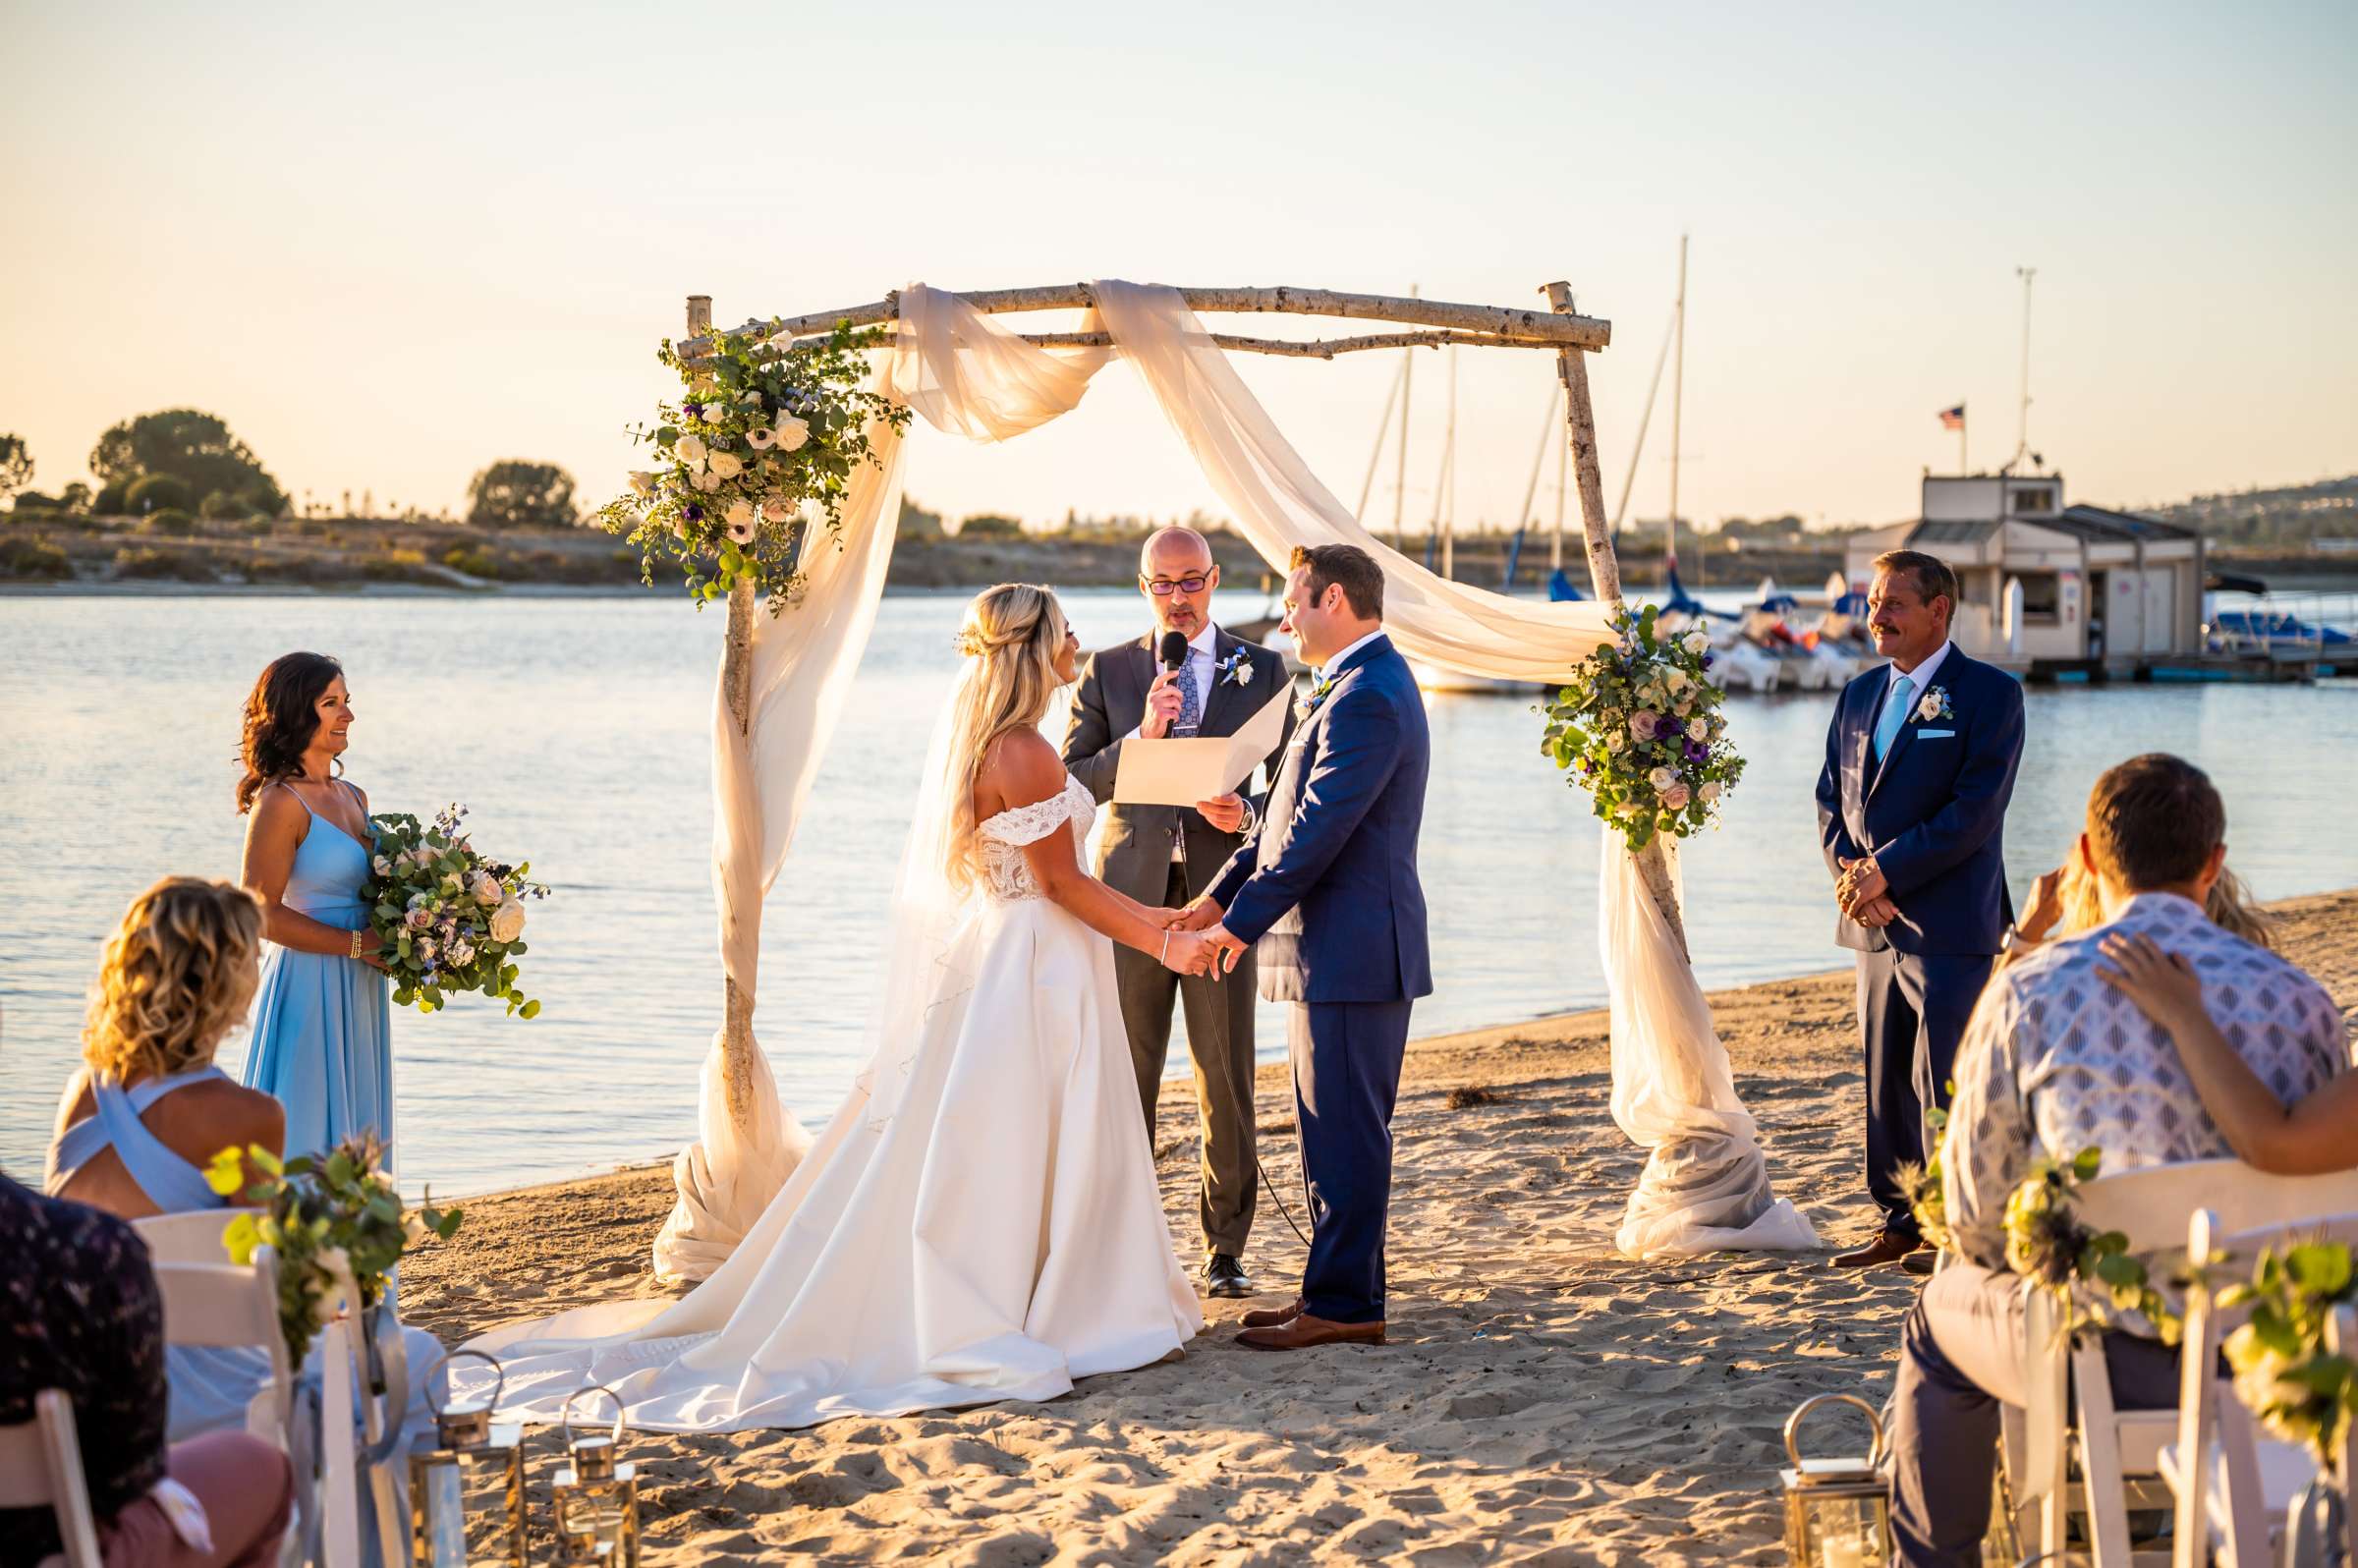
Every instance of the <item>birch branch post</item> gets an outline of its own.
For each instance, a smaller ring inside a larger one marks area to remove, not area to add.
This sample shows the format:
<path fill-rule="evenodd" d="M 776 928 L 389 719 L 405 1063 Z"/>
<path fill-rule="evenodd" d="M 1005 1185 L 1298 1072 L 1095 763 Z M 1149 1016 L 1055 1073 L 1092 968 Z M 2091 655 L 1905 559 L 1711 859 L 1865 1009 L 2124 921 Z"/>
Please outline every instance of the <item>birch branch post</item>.
<path fill-rule="evenodd" d="M 725 1100 L 732 1124 L 742 1132 L 749 1130 L 753 1104 L 752 1082 L 752 1020 L 755 999 L 753 993 L 724 973 L 723 1054 Z M 751 643 L 757 604 L 754 583 L 740 578 L 729 594 L 722 670 L 724 699 L 741 738 L 750 736 L 752 686 Z M 687 330 L 692 338 L 711 331 L 711 301 L 709 296 L 696 295 L 687 298 Z"/>
<path fill-rule="evenodd" d="M 1584 348 L 1569 345 L 1558 353 L 1558 370 L 1566 395 L 1567 419 L 1590 573 L 1597 597 L 1617 612 L 1625 605 L 1617 560 L 1603 502 L 1594 413 Z M 1691 958 L 1663 836 L 1657 833 L 1633 857 L 1643 880 L 1677 942 L 1682 955 Z M 1568 284 L 1560 281 L 1542 286 L 1552 309 L 1572 319 L 1573 303 Z"/>

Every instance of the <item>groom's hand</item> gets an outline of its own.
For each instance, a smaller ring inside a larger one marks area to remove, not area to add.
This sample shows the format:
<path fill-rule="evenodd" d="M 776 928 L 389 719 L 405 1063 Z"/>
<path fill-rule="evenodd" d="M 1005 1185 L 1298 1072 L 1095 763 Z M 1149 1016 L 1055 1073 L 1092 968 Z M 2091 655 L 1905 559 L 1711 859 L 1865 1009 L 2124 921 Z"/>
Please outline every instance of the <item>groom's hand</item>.
<path fill-rule="evenodd" d="M 1843 863 L 1837 889 L 1838 901 L 1845 914 L 1856 920 L 1867 906 L 1888 894 L 1888 885 L 1872 858 Z"/>
<path fill-rule="evenodd" d="M 1216 925 L 1224 914 L 1224 910 L 1207 895 L 1199 897 L 1182 910 L 1175 912 L 1174 917 L 1166 923 L 1170 928 L 1191 931 L 1202 931 Z"/>
<path fill-rule="evenodd" d="M 1850 916 L 1856 923 L 1871 928 L 1881 928 L 1886 926 L 1898 918 L 1898 910 L 1890 898 L 1886 895 L 1866 901 Z"/>
<path fill-rule="evenodd" d="M 1214 974 L 1223 977 L 1234 972 L 1235 967 L 1247 950 L 1248 945 L 1221 925 L 1212 925 L 1206 935 L 1214 953 Z"/>
<path fill-rule="evenodd" d="M 1246 817 L 1246 805 L 1241 797 L 1233 792 L 1213 799 L 1196 803 L 1196 809 L 1213 828 L 1224 833 L 1234 833 L 1239 830 Z"/>

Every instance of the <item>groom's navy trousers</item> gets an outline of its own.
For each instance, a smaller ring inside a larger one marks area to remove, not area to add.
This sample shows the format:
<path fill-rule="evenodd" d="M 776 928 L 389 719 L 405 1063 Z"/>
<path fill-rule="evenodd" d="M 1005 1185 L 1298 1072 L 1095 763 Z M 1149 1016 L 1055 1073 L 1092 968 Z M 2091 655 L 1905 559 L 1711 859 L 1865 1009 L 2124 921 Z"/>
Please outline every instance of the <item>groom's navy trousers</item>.
<path fill-rule="evenodd" d="M 1837 701 L 1817 795 L 1822 844 L 1829 868 L 1871 855 L 1884 877 L 1899 918 L 1878 930 L 1838 917 L 1836 940 L 1858 954 L 1858 1003 L 1867 1089 L 1866 1167 L 1869 1191 L 1889 1230 L 1911 1237 L 1919 1230 L 1902 1184 L 1901 1166 L 1926 1162 L 1934 1151 L 1927 1113 L 1945 1103 L 1955 1054 L 2012 915 L 2003 863 L 2002 830 L 2024 740 L 2024 703 L 2018 681 L 1951 645 L 1930 675 L 1931 691 L 1911 693 L 1910 708 L 1879 762 L 1871 741 L 1890 693 L 1890 666 L 1877 666 L 1851 681 Z"/>
<path fill-rule="evenodd" d="M 1301 1292 L 1309 1315 L 1343 1323 L 1380 1321 L 1385 1316 L 1384 1246 L 1392 1164 L 1390 1126 L 1414 999 L 1432 991 L 1424 900 L 1415 861 L 1431 753 L 1423 703 L 1406 661 L 1378 635 L 1328 670 L 1323 695 L 1295 730 L 1255 837 L 1234 855 L 1208 891 L 1229 933 L 1257 947 L 1263 997 L 1295 1003 L 1288 1028 L 1306 1189 L 1314 1229 Z"/>

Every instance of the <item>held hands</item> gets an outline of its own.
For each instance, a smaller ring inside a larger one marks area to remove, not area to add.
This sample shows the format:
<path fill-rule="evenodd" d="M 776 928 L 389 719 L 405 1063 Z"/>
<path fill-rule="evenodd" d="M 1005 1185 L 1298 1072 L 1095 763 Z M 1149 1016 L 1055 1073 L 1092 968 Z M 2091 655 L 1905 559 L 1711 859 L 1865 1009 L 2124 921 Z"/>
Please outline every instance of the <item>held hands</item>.
<path fill-rule="evenodd" d="M 1180 931 L 1201 932 L 1217 924 L 1224 914 L 1224 910 L 1207 896 L 1201 896 L 1183 909 L 1164 912 L 1164 923 L 1167 927 Z"/>
<path fill-rule="evenodd" d="M 2200 981 L 2187 958 L 2164 951 L 2143 934 L 2117 933 L 2104 937 L 2099 949 L 2108 963 L 2096 966 L 2099 978 L 2128 998 L 2152 1022 L 2174 1035 L 2184 1025 L 2206 1017 Z"/>
<path fill-rule="evenodd" d="M 1182 976 L 1200 976 L 1212 972 L 1218 956 L 1208 937 L 1199 932 L 1166 927 L 1160 953 L 1161 961 L 1165 967 Z"/>
<path fill-rule="evenodd" d="M 1166 671 L 1156 676 L 1148 693 L 1146 710 L 1139 729 L 1140 738 L 1150 740 L 1166 738 L 1172 724 L 1183 710 L 1184 696 L 1176 686 L 1177 671 Z"/>
<path fill-rule="evenodd" d="M 1218 924 L 1224 911 L 1207 896 L 1198 898 L 1184 909 L 1159 911 L 1167 936 L 1160 958 L 1166 967 L 1185 976 L 1209 974 L 1218 979 L 1232 973 L 1249 946 Z"/>

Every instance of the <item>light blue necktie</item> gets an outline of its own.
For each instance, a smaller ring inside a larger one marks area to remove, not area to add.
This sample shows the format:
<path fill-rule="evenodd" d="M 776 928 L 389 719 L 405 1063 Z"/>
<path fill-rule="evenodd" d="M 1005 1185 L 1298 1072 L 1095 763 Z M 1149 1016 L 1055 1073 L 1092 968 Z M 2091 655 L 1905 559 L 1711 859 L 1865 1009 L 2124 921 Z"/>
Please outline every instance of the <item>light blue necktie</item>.
<path fill-rule="evenodd" d="M 1881 764 L 1906 719 L 1913 693 L 1913 683 L 1909 675 L 1901 674 L 1894 682 L 1873 737 L 1874 758 Z"/>

